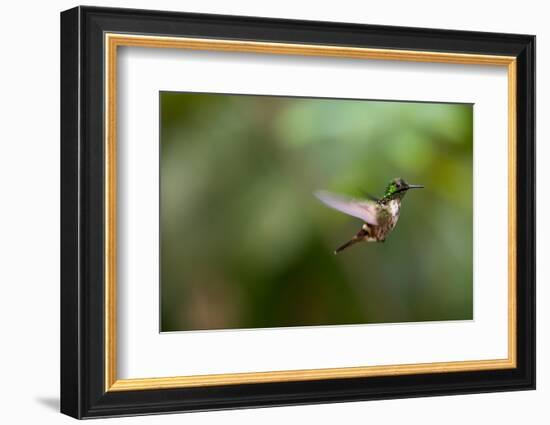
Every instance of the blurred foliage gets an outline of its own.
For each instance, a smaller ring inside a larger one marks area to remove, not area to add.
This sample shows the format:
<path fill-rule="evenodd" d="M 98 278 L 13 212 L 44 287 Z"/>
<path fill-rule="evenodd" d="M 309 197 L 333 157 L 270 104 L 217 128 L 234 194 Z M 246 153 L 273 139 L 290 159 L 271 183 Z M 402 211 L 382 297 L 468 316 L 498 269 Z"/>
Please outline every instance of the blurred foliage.
<path fill-rule="evenodd" d="M 344 100 L 162 92 L 161 99 L 161 305 L 162 331 L 201 329 L 245 328 L 473 319 L 473 286 L 472 147 L 473 120 L 472 105 Z M 367 192 L 380 196 L 388 181 L 397 176 L 426 187 L 405 196 L 399 223 L 385 243 L 361 243 L 335 257 L 334 248 L 351 237 L 361 227 L 361 221 L 325 207 L 311 193 L 319 188 L 354 196 Z"/>

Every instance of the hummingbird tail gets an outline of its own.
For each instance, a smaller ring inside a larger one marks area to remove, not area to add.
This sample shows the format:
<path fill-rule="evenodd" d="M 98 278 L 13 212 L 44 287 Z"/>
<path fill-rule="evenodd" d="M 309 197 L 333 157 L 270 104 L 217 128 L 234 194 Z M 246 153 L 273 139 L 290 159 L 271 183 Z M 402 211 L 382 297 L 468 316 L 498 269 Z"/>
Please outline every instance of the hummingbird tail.
<path fill-rule="evenodd" d="M 335 255 L 340 253 L 342 251 L 356 243 L 359 242 L 360 239 L 355 237 L 354 238 L 348 241 L 342 245 L 337 248 L 334 252 Z"/>

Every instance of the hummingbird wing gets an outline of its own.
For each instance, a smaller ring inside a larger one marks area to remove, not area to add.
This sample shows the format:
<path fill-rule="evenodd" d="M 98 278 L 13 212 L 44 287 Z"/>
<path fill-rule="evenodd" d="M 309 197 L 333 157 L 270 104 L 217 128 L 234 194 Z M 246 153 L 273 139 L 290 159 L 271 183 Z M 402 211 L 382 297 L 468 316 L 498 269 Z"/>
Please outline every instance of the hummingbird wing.
<path fill-rule="evenodd" d="M 314 194 L 321 202 L 330 207 L 344 213 L 358 218 L 372 225 L 378 225 L 377 216 L 377 207 L 375 202 L 367 200 L 361 200 L 349 198 L 345 196 L 335 194 L 325 191 L 318 191 Z"/>

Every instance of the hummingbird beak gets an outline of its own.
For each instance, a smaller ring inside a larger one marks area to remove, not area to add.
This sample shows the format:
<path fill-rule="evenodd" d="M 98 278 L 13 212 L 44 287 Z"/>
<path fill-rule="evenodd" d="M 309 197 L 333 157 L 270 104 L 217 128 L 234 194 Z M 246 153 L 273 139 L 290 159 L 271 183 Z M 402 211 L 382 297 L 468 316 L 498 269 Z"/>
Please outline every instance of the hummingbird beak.
<path fill-rule="evenodd" d="M 408 189 L 415 189 L 424 188 L 424 186 L 422 185 L 417 185 L 409 184 L 408 187 Z"/>

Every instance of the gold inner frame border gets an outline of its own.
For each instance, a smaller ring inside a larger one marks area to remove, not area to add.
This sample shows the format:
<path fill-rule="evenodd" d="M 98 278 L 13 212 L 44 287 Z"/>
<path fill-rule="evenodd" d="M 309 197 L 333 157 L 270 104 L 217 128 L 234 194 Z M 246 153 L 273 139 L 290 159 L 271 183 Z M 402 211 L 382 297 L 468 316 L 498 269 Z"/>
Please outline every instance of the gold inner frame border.
<path fill-rule="evenodd" d="M 105 199 L 105 270 L 104 275 L 105 305 L 104 327 L 105 349 L 104 358 L 105 362 L 104 375 L 105 391 L 126 391 L 262 383 L 401 375 L 506 369 L 515 368 L 517 364 L 516 341 L 517 322 L 516 317 L 516 261 L 517 245 L 516 214 L 516 94 L 517 78 L 515 57 L 489 55 L 333 46 L 195 38 L 188 38 L 108 33 L 104 35 L 105 58 L 104 68 L 105 76 L 105 123 L 104 136 L 105 158 Z M 508 77 L 508 357 L 504 359 L 442 362 L 276 371 L 122 379 L 117 379 L 116 268 L 117 263 L 116 248 L 116 187 L 116 150 L 117 51 L 119 46 L 182 49 L 232 52 L 312 56 L 441 63 L 502 66 L 507 67 Z"/>

